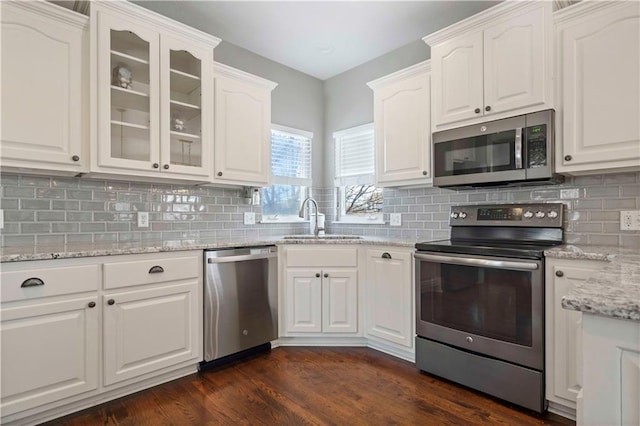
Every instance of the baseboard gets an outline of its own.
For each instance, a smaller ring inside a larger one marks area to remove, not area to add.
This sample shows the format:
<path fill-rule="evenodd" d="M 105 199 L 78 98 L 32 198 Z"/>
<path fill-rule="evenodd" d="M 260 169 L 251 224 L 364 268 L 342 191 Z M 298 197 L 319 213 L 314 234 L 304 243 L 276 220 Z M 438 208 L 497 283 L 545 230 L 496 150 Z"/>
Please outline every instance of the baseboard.
<path fill-rule="evenodd" d="M 572 408 L 562 405 L 552 401 L 548 401 L 548 406 L 547 410 L 552 413 L 556 414 L 574 421 L 576 421 L 576 410 Z"/>
<path fill-rule="evenodd" d="M 319 347 L 323 346 L 332 347 L 367 347 L 367 340 L 362 337 L 343 337 L 321 336 L 315 336 L 313 337 L 280 337 L 272 347 L 283 346 L 310 346 Z"/>
<path fill-rule="evenodd" d="M 373 349 L 387 354 L 407 361 L 415 364 L 415 352 L 413 348 L 400 349 L 400 348 L 372 339 L 368 339 L 367 344 L 368 347 Z"/>

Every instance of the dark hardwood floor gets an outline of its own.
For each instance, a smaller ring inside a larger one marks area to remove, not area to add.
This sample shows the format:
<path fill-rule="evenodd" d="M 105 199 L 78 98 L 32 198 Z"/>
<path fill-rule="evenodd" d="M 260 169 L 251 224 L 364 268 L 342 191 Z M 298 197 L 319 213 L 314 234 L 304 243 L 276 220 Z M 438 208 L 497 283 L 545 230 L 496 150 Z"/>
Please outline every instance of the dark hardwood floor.
<path fill-rule="evenodd" d="M 418 372 L 412 364 L 367 348 L 277 348 L 272 351 L 229 366 L 192 375 L 52 421 L 51 425 L 231 425 L 239 424 L 290 425 L 312 424 L 363 425 L 401 424 L 406 425 L 466 425 L 470 424 L 499 425 L 572 425 L 576 423 L 552 414 L 539 415 L 427 374 Z"/>

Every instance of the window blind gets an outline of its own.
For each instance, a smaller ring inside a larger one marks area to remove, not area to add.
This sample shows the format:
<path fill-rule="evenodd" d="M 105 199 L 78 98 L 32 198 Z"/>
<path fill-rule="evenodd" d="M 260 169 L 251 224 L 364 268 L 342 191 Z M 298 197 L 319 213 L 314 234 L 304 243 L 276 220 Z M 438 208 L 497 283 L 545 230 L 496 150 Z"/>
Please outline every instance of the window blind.
<path fill-rule="evenodd" d="M 312 133 L 285 128 L 281 126 L 272 126 L 271 137 L 271 172 L 273 184 L 290 185 L 311 186 L 311 144 L 313 136 Z"/>
<path fill-rule="evenodd" d="M 333 135 L 335 142 L 335 185 L 339 187 L 352 185 L 373 184 L 375 181 L 375 156 L 374 133 L 373 123 L 364 125 L 336 132 Z"/>

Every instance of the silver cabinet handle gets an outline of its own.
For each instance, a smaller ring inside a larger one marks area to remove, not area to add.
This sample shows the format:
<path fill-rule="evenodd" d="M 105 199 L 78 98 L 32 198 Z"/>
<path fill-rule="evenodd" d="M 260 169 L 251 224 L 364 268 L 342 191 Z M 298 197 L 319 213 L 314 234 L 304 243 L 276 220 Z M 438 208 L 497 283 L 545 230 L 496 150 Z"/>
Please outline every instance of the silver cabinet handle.
<path fill-rule="evenodd" d="M 430 255 L 415 253 L 415 258 L 430 261 L 467 266 L 474 266 L 483 267 L 504 269 L 522 271 L 530 271 L 537 270 L 539 266 L 535 263 L 527 262 L 501 261 L 484 259 L 436 255 Z"/>
<path fill-rule="evenodd" d="M 152 267 L 151 267 L 148 273 L 150 274 L 157 273 L 163 273 L 164 271 L 164 270 L 161 266 L 157 265 Z"/>
<path fill-rule="evenodd" d="M 22 282 L 21 287 L 22 288 L 41 286 L 45 284 L 43 280 L 39 278 L 32 277 L 27 279 Z"/>

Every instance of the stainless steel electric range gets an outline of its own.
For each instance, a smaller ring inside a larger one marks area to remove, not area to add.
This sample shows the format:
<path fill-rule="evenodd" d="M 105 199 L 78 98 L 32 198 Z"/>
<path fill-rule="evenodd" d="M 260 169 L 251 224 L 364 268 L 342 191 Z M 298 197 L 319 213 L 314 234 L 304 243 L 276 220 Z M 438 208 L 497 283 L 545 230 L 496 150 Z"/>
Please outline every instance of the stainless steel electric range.
<path fill-rule="evenodd" d="M 420 243 L 416 244 L 416 364 L 419 369 L 539 412 L 545 411 L 544 385 L 544 250 L 563 242 L 563 203 L 453 206 L 450 214 L 451 240 Z"/>

